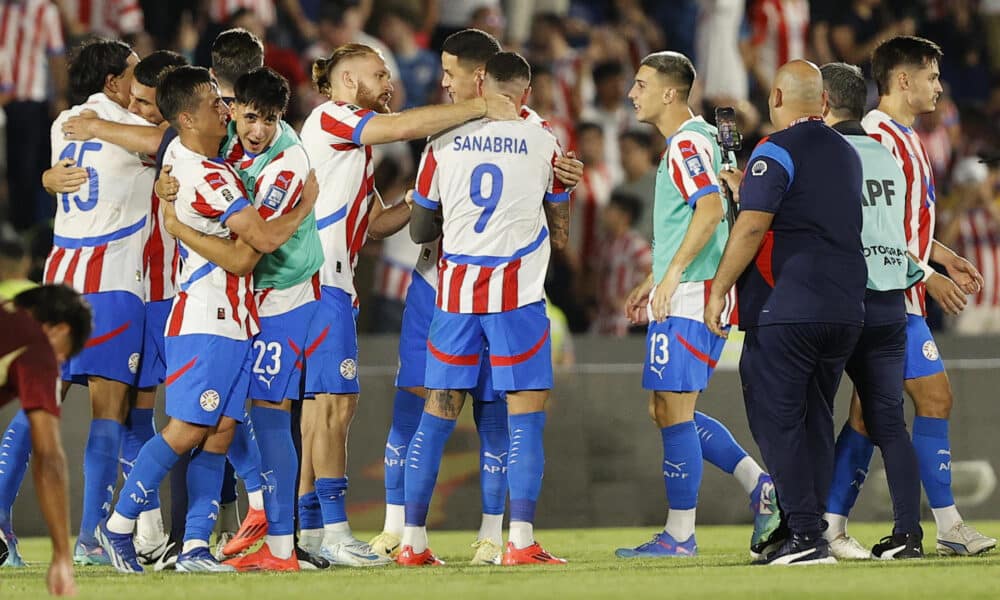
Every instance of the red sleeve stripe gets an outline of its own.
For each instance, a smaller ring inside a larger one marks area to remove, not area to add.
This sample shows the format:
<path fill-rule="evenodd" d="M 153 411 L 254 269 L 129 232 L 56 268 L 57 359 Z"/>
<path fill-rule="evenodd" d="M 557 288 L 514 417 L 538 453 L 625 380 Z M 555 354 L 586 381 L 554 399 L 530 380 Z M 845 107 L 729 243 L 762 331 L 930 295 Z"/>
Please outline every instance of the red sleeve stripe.
<path fill-rule="evenodd" d="M 557 175 L 553 171 L 552 193 L 557 194 L 563 193 L 566 191 L 566 187 L 563 182 L 559 179 Z M 559 155 L 558 152 L 554 151 L 551 163 L 554 169 L 556 161 Z"/>
<path fill-rule="evenodd" d="M 683 177 L 680 170 L 682 168 L 676 163 L 678 162 L 672 160 L 671 163 L 672 178 L 676 186 L 686 201 L 689 199 L 689 194 L 684 186 Z"/>
<path fill-rule="evenodd" d="M 707 168 L 704 159 L 698 151 L 694 143 L 689 140 L 681 140 L 678 144 L 678 148 L 685 163 L 685 168 L 687 167 L 686 163 L 687 159 L 694 157 L 698 157 L 702 164 L 703 172 L 692 177 L 698 189 L 703 188 L 712 184 L 710 179 L 704 169 Z"/>
<path fill-rule="evenodd" d="M 196 199 L 191 206 L 200 214 L 209 218 L 216 218 L 222 215 L 224 211 L 216 209 L 209 204 L 201 193 L 196 191 L 195 193 Z"/>
<path fill-rule="evenodd" d="M 426 198 L 430 192 L 430 189 L 437 166 L 436 160 L 432 148 L 428 147 L 426 156 L 422 167 L 418 177 L 417 188 L 418 192 Z"/>
<path fill-rule="evenodd" d="M 322 130 L 335 137 L 351 142 L 352 146 L 356 146 L 353 142 L 354 127 L 335 118 L 324 112 L 321 116 L 321 126 Z"/>

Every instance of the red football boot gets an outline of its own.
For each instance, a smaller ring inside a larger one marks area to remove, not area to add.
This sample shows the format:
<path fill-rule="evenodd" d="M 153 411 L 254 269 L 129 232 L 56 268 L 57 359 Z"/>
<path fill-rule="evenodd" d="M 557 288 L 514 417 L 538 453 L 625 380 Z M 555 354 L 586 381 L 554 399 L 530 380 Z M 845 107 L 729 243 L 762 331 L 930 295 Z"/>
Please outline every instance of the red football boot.
<path fill-rule="evenodd" d="M 300 565 L 294 553 L 288 559 L 281 559 L 273 556 L 266 542 L 256 551 L 246 555 L 227 560 L 224 564 L 232 565 L 236 570 L 241 572 L 248 571 L 300 571 Z"/>
<path fill-rule="evenodd" d="M 404 545 L 396 558 L 397 564 L 404 566 L 414 567 L 425 566 L 440 566 L 446 564 L 436 557 L 428 547 L 422 553 L 415 553 L 411 545 Z"/>
<path fill-rule="evenodd" d="M 268 528 L 268 524 L 264 510 L 257 510 L 249 508 L 239 530 L 232 539 L 227 542 L 223 549 L 224 556 L 233 556 L 241 553 L 245 551 L 267 534 Z"/>
<path fill-rule="evenodd" d="M 512 542 L 508 542 L 501 564 L 505 566 L 523 565 L 530 564 L 554 564 L 563 565 L 567 563 L 565 559 L 554 557 L 542 548 L 537 542 L 523 549 L 516 549 Z"/>

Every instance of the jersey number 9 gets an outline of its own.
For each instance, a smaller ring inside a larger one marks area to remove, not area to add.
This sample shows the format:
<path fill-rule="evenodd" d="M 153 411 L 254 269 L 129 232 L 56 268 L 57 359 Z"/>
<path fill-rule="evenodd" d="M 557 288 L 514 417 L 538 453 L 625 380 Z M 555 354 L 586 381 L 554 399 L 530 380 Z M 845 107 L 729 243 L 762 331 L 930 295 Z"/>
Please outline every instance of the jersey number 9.
<path fill-rule="evenodd" d="M 503 186 L 503 174 L 498 165 L 491 163 L 481 163 L 474 168 L 471 176 L 470 195 L 472 203 L 484 209 L 474 226 L 474 230 L 478 233 L 483 233 L 489 220 L 494 212 L 502 194 Z M 489 173 L 491 185 L 488 195 L 483 196 L 483 178 Z"/>
<path fill-rule="evenodd" d="M 89 141 L 80 143 L 74 142 L 67 145 L 60 154 L 59 159 L 69 158 L 75 160 L 75 165 L 86 169 L 88 174 L 88 188 L 86 200 L 76 193 L 72 195 L 73 202 L 80 211 L 88 211 L 94 209 L 98 201 L 99 179 L 97 171 L 92 167 L 84 165 L 84 158 L 87 152 L 101 150 L 103 146 L 100 142 Z M 70 193 L 60 193 L 64 213 L 70 211 Z"/>

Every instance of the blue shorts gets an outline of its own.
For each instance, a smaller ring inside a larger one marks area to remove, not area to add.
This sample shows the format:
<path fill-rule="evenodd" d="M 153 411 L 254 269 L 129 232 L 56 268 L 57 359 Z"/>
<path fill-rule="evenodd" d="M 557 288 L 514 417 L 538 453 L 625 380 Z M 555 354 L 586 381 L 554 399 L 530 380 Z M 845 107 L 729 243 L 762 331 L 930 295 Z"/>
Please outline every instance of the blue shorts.
<path fill-rule="evenodd" d="M 436 303 L 436 291 L 420 276 L 414 273 L 406 297 L 399 346 L 399 364 L 396 379 L 396 387 L 401 388 L 423 387 L 426 373 L 427 353 L 427 342 Z M 470 392 L 475 400 L 489 402 L 503 398 L 502 394 L 493 389 L 491 369 L 488 368 L 488 356 L 485 351 L 482 356 L 480 373 L 476 387 Z"/>
<path fill-rule="evenodd" d="M 64 362 L 62 369 L 62 380 L 85 385 L 89 375 L 125 383 L 131 386 L 137 385 L 140 359 L 142 349 L 145 315 L 145 303 L 135 294 L 122 291 L 111 291 L 82 295 L 92 308 L 93 318 L 93 332 L 80 354 Z"/>
<path fill-rule="evenodd" d="M 358 346 L 356 328 L 356 314 L 351 296 L 341 289 L 329 286 L 323 286 L 312 326 L 315 336 L 307 341 L 307 347 L 311 352 L 308 357 L 305 392 L 308 397 L 317 394 L 357 394 L 361 391 L 358 379 Z"/>
<path fill-rule="evenodd" d="M 909 380 L 933 375 L 946 371 L 938 349 L 924 317 L 916 315 L 907 314 L 906 334 L 907 338 L 904 374 L 904 379 Z"/>
<path fill-rule="evenodd" d="M 725 339 L 714 335 L 703 322 L 679 317 L 668 317 L 665 321 L 649 323 L 646 342 L 646 355 L 643 368 L 643 388 L 651 391 L 686 392 L 702 391 L 706 388 L 725 344 Z"/>
<path fill-rule="evenodd" d="M 205 334 L 189 334 L 165 337 L 166 366 L 168 374 L 166 378 L 166 412 L 168 416 L 189 423 L 207 426 L 216 426 L 223 415 L 239 421 L 243 420 L 246 401 L 248 397 L 251 356 L 251 340 L 235 340 L 227 337 Z"/>
<path fill-rule="evenodd" d="M 254 339 L 252 346 L 252 367 L 250 387 L 250 399 L 281 403 L 285 398 L 295 400 L 301 399 L 302 374 L 310 351 L 308 340 L 317 338 L 318 331 L 312 332 L 317 323 L 315 316 L 319 306 L 319 301 L 312 301 L 280 315 L 260 318 L 260 331 Z"/>
<path fill-rule="evenodd" d="M 166 375 L 166 363 L 164 345 L 164 340 L 167 321 L 173 304 L 173 299 L 146 303 L 142 353 L 138 381 L 138 388 L 151 388 L 163 383 Z"/>
<path fill-rule="evenodd" d="M 503 392 L 551 389 L 553 380 L 551 354 L 550 325 L 543 300 L 507 312 L 482 314 L 449 313 L 435 307 L 427 345 L 429 352 L 425 377 L 426 388 L 433 389 L 471 390 L 477 387 L 485 366 L 483 358 L 484 350 L 488 353 L 494 389 Z"/>

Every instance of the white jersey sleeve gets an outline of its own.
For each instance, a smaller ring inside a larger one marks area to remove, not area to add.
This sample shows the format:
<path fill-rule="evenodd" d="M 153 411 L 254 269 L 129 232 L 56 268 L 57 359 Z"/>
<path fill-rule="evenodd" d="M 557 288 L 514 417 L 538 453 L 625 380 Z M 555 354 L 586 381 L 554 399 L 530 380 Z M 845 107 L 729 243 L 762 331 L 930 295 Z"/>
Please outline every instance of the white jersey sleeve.
<path fill-rule="evenodd" d="M 253 203 L 265 221 L 270 221 L 283 215 L 296 206 L 303 190 L 305 180 L 309 172 L 309 161 L 302 146 L 296 145 L 287 149 L 262 169 L 256 180 Z"/>
<path fill-rule="evenodd" d="M 697 132 L 685 130 L 678 133 L 671 140 L 667 157 L 667 172 L 688 204 L 693 208 L 699 199 L 708 194 L 720 192 L 718 177 L 712 168 L 714 151 L 711 142 Z"/>

